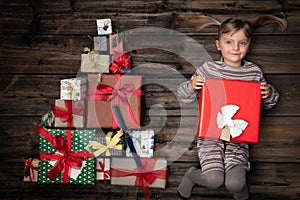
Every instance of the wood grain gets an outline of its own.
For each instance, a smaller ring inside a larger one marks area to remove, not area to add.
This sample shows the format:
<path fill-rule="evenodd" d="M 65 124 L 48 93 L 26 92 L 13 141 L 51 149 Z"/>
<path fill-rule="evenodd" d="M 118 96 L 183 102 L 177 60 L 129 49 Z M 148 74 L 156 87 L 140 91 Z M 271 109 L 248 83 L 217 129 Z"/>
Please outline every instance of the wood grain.
<path fill-rule="evenodd" d="M 298 199 L 300 194 L 300 139 L 299 135 L 300 125 L 300 81 L 300 36 L 300 3 L 296 0 L 266 0 L 262 1 L 240 0 L 206 0 L 202 1 L 182 0 L 167 1 L 131 0 L 122 1 L 116 0 L 72 0 L 68 1 L 54 0 L 49 1 L 29 0 L 1 0 L 0 5 L 0 161 L 0 185 L 1 199 L 119 199 L 143 199 L 143 194 L 140 188 L 125 186 L 112 186 L 109 181 L 98 181 L 93 185 L 51 185 L 22 182 L 24 165 L 21 157 L 39 157 L 39 135 L 33 130 L 42 115 L 50 109 L 49 103 L 59 98 L 59 83 L 61 79 L 87 75 L 80 72 L 80 57 L 84 47 L 93 48 L 92 37 L 97 35 L 96 19 L 111 18 L 114 31 L 128 33 L 125 49 L 131 53 L 133 64 L 133 74 L 142 74 L 144 95 L 143 126 L 153 128 L 155 132 L 155 154 L 169 159 L 169 173 L 166 189 L 152 189 L 152 199 L 172 200 L 177 198 L 176 189 L 186 170 L 191 166 L 199 167 L 197 153 L 195 133 L 197 125 L 197 103 L 189 105 L 181 104 L 176 95 L 176 88 L 179 83 L 190 78 L 195 70 L 195 63 L 200 64 L 208 57 L 202 57 L 202 50 L 213 60 L 219 59 L 220 55 L 216 50 L 214 43 L 217 27 L 208 27 L 199 32 L 195 32 L 195 25 L 176 22 L 176 17 L 189 17 L 207 15 L 215 18 L 222 22 L 229 17 L 235 17 L 251 19 L 259 15 L 270 14 L 286 18 L 288 22 L 288 29 L 281 33 L 275 25 L 269 25 L 257 30 L 252 48 L 246 59 L 259 65 L 265 73 L 267 81 L 276 87 L 281 95 L 278 103 L 271 111 L 262 111 L 259 143 L 250 145 L 250 153 L 251 169 L 247 175 L 251 199 Z M 225 187 L 214 190 L 196 186 L 191 199 L 213 200 L 218 199 L 233 199 Z M 173 35 L 169 35 L 164 32 L 155 30 L 172 30 Z M 134 30 L 150 30 L 153 27 L 154 31 L 138 33 Z"/>

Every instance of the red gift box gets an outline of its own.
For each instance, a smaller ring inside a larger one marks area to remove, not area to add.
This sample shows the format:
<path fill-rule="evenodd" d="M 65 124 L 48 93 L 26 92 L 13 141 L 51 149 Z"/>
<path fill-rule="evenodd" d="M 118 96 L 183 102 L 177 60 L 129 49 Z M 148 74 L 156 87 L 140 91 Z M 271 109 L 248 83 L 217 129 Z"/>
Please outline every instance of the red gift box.
<path fill-rule="evenodd" d="M 258 143 L 261 103 L 261 91 L 259 82 L 255 82 L 235 80 L 231 80 L 212 78 L 207 78 L 205 83 L 200 92 L 199 103 L 199 116 L 197 137 L 230 141 L 235 142 Z"/>
<path fill-rule="evenodd" d="M 142 75 L 132 75 L 124 74 L 126 75 L 114 74 L 102 74 L 100 79 L 97 74 L 88 74 L 88 84 L 87 107 L 87 111 L 86 128 L 109 128 L 116 129 L 119 127 L 118 122 L 112 111 L 112 106 L 117 105 L 120 109 L 126 125 L 129 128 L 139 128 L 141 124 L 141 98 L 142 92 L 141 88 L 142 80 Z"/>

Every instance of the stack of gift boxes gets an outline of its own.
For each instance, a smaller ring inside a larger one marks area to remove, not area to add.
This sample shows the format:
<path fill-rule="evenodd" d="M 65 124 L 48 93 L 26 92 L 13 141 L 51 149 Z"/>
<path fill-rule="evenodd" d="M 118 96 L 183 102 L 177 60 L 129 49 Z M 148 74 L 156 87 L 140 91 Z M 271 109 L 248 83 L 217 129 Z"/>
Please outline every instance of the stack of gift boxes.
<path fill-rule="evenodd" d="M 51 104 L 51 109 L 34 129 L 40 136 L 40 159 L 23 159 L 25 166 L 25 172 L 24 181 L 35 181 L 39 183 L 94 184 L 96 180 L 110 180 L 113 185 L 127 185 L 147 187 L 154 187 L 165 188 L 167 176 L 167 164 L 165 159 L 153 157 L 154 139 L 154 130 L 140 128 L 142 123 L 141 115 L 142 87 L 142 76 L 130 74 L 131 65 L 130 54 L 123 52 L 123 45 L 122 34 L 112 34 L 112 24 L 110 19 L 97 19 L 98 36 L 94 37 L 94 50 L 85 49 L 85 54 L 81 54 L 81 64 L 80 71 L 83 76 L 60 80 L 60 99 L 56 99 L 55 103 Z M 112 106 L 118 106 L 126 124 L 130 129 L 130 135 L 137 153 L 141 160 L 143 166 L 137 167 L 126 141 L 123 132 L 119 127 L 118 122 L 112 111 Z"/>

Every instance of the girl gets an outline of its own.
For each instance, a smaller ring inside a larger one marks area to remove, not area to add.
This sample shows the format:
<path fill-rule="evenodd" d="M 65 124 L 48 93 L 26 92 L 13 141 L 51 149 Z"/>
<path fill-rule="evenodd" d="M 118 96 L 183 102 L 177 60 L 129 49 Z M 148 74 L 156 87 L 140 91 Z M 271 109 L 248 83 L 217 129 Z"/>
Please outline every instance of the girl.
<path fill-rule="evenodd" d="M 261 82 L 262 105 L 264 109 L 270 109 L 278 102 L 279 94 L 273 86 L 267 83 L 260 68 L 255 64 L 244 59 L 250 49 L 250 45 L 253 40 L 253 33 L 256 28 L 274 22 L 280 26 L 283 31 L 287 26 L 286 21 L 273 16 L 266 16 L 260 17 L 252 22 L 246 20 L 230 18 L 221 23 L 214 19 L 206 16 L 202 16 L 197 18 L 199 26 L 197 30 L 200 30 L 208 25 L 219 25 L 218 32 L 215 44 L 222 57 L 220 61 L 206 62 L 196 70 L 191 79 L 180 84 L 177 90 L 179 98 L 186 103 L 190 103 L 196 100 L 198 94 L 205 82 L 205 78 L 221 78 L 235 80 L 241 80 Z M 234 199 L 239 200 L 248 199 L 249 197 L 246 181 L 246 171 L 250 170 L 249 161 L 249 148 L 247 143 L 239 143 L 227 142 L 219 140 L 203 139 L 198 138 L 197 143 L 198 153 L 201 169 L 192 167 L 187 170 L 177 190 L 180 197 L 186 199 L 191 196 L 193 187 L 197 184 L 209 188 L 217 188 L 224 184 L 228 191 L 233 194 Z M 195 22 L 194 18 L 189 20 L 180 19 L 177 21 L 186 22 Z"/>

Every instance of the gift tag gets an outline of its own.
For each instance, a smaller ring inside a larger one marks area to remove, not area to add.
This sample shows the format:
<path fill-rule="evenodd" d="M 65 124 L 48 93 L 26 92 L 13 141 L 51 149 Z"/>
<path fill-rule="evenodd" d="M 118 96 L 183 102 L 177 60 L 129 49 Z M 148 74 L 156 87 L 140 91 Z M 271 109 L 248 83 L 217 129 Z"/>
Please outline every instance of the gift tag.
<path fill-rule="evenodd" d="M 221 140 L 230 141 L 230 127 L 229 126 L 225 126 L 222 130 L 222 133 L 220 137 Z"/>
<path fill-rule="evenodd" d="M 112 28 L 111 19 L 98 19 L 97 21 L 97 25 L 98 35 L 107 35 L 112 33 Z"/>

